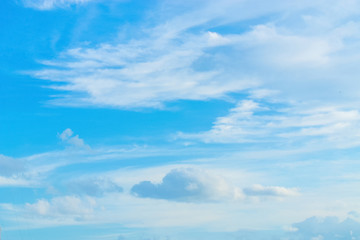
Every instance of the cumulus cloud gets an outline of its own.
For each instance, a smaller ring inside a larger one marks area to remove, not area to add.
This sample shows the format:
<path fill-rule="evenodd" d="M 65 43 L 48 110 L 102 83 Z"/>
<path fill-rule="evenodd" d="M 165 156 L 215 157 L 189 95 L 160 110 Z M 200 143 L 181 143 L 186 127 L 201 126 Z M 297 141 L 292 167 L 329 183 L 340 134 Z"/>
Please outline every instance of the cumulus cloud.
<path fill-rule="evenodd" d="M 143 198 L 149 198 L 164 199 L 174 201 L 194 202 L 228 200 L 237 200 L 244 199 L 247 197 L 261 197 L 282 197 L 295 196 L 299 195 L 298 191 L 299 190 L 276 186 L 268 186 L 256 185 L 243 189 L 233 186 L 219 176 L 207 173 L 205 171 L 192 168 L 181 168 L 177 169 L 174 169 L 167 174 L 160 183 L 154 183 L 150 181 L 144 181 L 137 184 L 132 187 L 131 191 L 135 196 Z"/>
<path fill-rule="evenodd" d="M 68 189 L 74 194 L 79 195 L 87 195 L 97 197 L 101 196 L 108 192 L 122 192 L 123 188 L 114 182 L 109 179 L 102 178 L 98 177 L 94 177 L 92 178 L 83 178 L 70 181 L 67 185 Z"/>
<path fill-rule="evenodd" d="M 161 183 L 153 183 L 149 181 L 144 181 L 137 184 L 132 187 L 131 192 L 138 197 L 147 198 L 152 198 L 165 199 L 175 201 L 213 201 L 223 199 L 232 199 L 240 196 L 241 194 L 237 189 L 232 187 L 223 179 L 217 176 L 210 175 L 204 171 L 191 168 L 187 168 L 185 169 L 174 169 L 163 178 Z"/>
<path fill-rule="evenodd" d="M 87 2 L 93 1 L 95 0 L 23 0 L 23 3 L 25 7 L 33 8 L 39 10 L 51 10 L 56 8 L 60 8 L 69 7 L 70 5 L 79 4 L 83 4 Z"/>
<path fill-rule="evenodd" d="M 83 139 L 80 138 L 79 135 L 74 135 L 73 131 L 69 128 L 66 128 L 62 133 L 58 135 L 59 137 L 63 142 L 72 146 L 79 147 L 87 147 L 89 146 L 85 144 Z"/>

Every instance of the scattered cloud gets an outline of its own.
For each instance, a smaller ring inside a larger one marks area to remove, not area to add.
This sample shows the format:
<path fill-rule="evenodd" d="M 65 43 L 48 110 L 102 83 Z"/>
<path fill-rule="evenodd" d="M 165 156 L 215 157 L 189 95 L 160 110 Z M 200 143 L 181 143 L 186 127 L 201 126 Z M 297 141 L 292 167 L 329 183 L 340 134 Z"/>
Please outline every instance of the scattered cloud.
<path fill-rule="evenodd" d="M 355 106 L 359 104 L 358 83 L 359 42 L 360 32 L 358 18 L 351 18 L 359 14 L 359 2 L 351 0 L 340 1 L 257 1 L 211 0 L 193 3 L 181 1 L 166 1 L 160 6 L 166 13 L 157 9 L 152 13 L 155 19 L 149 18 L 145 25 L 138 26 L 137 39 L 110 39 L 109 43 L 91 44 L 66 50 L 54 59 L 42 61 L 43 69 L 32 72 L 33 76 L 49 81 L 49 87 L 60 92 L 50 103 L 58 105 L 82 107 L 94 106 L 126 109 L 141 108 L 163 108 L 167 103 L 180 100 L 232 99 L 232 93 L 249 93 L 250 97 L 238 101 L 228 114 L 217 118 L 209 130 L 198 133 L 180 133 L 179 138 L 212 143 L 278 143 L 283 149 L 290 145 L 299 143 L 313 145 L 320 144 L 329 148 L 343 148 L 360 146 L 360 112 Z M 175 168 L 158 181 L 124 180 L 131 183 L 131 193 L 114 197 L 121 189 L 115 182 L 104 178 L 86 178 L 70 181 L 68 186 L 69 196 L 41 199 L 25 206 L 28 213 L 45 218 L 69 218 L 82 220 L 92 217 L 99 199 L 111 210 L 100 209 L 101 222 L 126 222 L 127 226 L 182 226 L 188 224 L 193 227 L 213 221 L 212 226 L 234 224 L 244 225 L 248 222 L 256 222 L 259 215 L 235 201 L 225 201 L 255 197 L 282 197 L 298 195 L 297 189 L 281 187 L 276 183 L 269 186 L 260 185 L 244 188 L 234 187 L 221 177 L 196 169 L 195 160 L 193 168 Z M 50 174 L 43 177 L 43 183 L 48 180 L 50 185 L 55 183 L 55 176 L 61 174 L 60 165 L 77 172 L 80 163 L 107 161 L 117 168 L 123 168 L 126 164 L 119 163 L 119 159 L 165 155 L 159 152 L 145 153 L 137 149 L 132 153 L 126 150 L 100 149 L 84 154 L 83 147 L 87 147 L 83 140 L 69 128 L 58 136 L 63 143 L 76 148 L 69 151 L 46 153 L 26 158 L 33 160 L 31 168 L 33 172 Z M 352 220 L 339 221 L 332 217 L 323 220 L 311 219 L 294 225 L 288 239 L 345 239 L 358 238 L 358 224 Z M 18 177 L 24 170 L 25 164 L 0 155 L 0 184 L 15 185 L 21 182 Z M 68 7 L 75 4 L 84 4 L 91 0 L 23 0 L 25 6 L 43 10 Z M 280 210 L 283 206 L 265 206 L 260 203 L 253 208 L 274 212 Z M 274 165 L 262 161 L 260 171 L 272 174 Z M 255 164 L 237 160 L 231 165 L 260 169 Z M 323 197 L 312 183 L 304 183 L 310 190 Z M 178 11 L 178 2 L 183 3 L 180 14 L 169 7 L 172 3 Z M 243 27 L 243 20 L 250 20 L 252 26 Z M 220 206 L 221 199 L 233 206 Z M 156 206 L 158 199 L 170 200 Z M 264 222 L 275 216 L 267 213 Z M 217 158 L 217 165 L 223 163 Z M 355 201 L 344 199 L 347 203 Z M 268 156 L 260 152 L 263 158 Z M 194 202 L 203 204 L 188 204 Z"/>

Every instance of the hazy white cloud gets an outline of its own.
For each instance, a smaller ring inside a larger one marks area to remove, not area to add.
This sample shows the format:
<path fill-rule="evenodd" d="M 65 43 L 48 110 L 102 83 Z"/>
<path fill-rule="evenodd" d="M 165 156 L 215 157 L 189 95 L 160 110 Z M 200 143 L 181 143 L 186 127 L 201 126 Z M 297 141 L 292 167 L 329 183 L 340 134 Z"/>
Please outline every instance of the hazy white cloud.
<path fill-rule="evenodd" d="M 31 185 L 31 182 L 24 178 L 14 177 L 6 177 L 0 176 L 0 184 L 1 188 L 2 186 L 6 187 L 13 186 L 27 186 Z"/>
<path fill-rule="evenodd" d="M 299 194 L 298 190 L 293 188 L 291 189 L 283 187 L 275 186 L 263 186 L 258 184 L 256 185 L 251 186 L 253 187 L 244 188 L 243 191 L 247 196 L 268 197 L 278 197 L 295 196 L 299 195 Z"/>
<path fill-rule="evenodd" d="M 82 198 L 74 196 L 64 196 L 60 197 L 56 197 L 51 199 L 52 200 L 41 199 L 34 203 L 33 204 L 27 203 L 26 206 L 27 209 L 30 214 L 35 214 L 41 217 L 58 218 L 64 217 L 68 217 L 80 220 L 86 219 L 92 216 L 94 209 L 96 206 L 96 199 L 89 197 L 82 197 Z"/>
<path fill-rule="evenodd" d="M 17 175 L 24 172 L 26 168 L 26 162 L 22 160 L 5 156 L 0 154 L 0 176 L 3 176 L 7 177 L 15 175 Z"/>
<path fill-rule="evenodd" d="M 78 195 L 82 195 L 97 196 L 99 197 L 108 192 L 122 192 L 123 188 L 109 179 L 97 177 L 89 177 L 87 178 L 81 178 L 72 180 L 67 183 L 68 188 L 71 193 Z"/>
<path fill-rule="evenodd" d="M 83 4 L 92 1 L 96 1 L 94 0 L 22 0 L 25 7 L 33 8 L 39 10 L 51 10 L 57 8 L 61 8 L 68 7 L 71 5 L 79 4 Z"/>

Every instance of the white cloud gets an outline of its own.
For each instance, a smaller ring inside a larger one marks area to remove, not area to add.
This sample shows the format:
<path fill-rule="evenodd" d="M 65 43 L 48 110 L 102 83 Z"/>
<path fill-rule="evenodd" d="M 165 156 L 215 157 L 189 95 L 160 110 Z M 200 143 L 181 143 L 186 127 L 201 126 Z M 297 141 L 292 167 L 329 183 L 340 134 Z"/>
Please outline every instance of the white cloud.
<path fill-rule="evenodd" d="M 198 100 L 205 100 L 211 98 L 219 98 L 231 92 L 240 91 L 250 87 L 256 85 L 251 79 L 238 77 L 227 76 L 224 82 L 224 73 L 220 70 L 196 70 L 193 66 L 200 56 L 204 55 L 204 50 L 212 44 L 217 44 L 209 42 L 208 33 L 200 36 L 188 36 L 182 39 L 183 43 L 179 44 L 172 39 L 168 39 L 165 43 L 159 42 L 160 39 L 151 37 L 142 41 L 132 41 L 127 44 L 109 45 L 105 44 L 93 49 L 72 49 L 63 54 L 64 58 L 57 61 L 43 62 L 50 68 L 35 73 L 35 77 L 67 83 L 63 85 L 51 85 L 54 89 L 67 91 L 71 93 L 85 93 L 85 97 L 77 97 L 76 94 L 71 94 L 66 97 L 60 96 L 52 102 L 56 104 L 78 106 L 86 106 L 91 105 L 123 108 L 154 107 L 159 108 L 166 102 L 185 99 Z M 66 69 L 60 70 L 50 66 L 60 66 Z"/>
<path fill-rule="evenodd" d="M 74 135 L 73 131 L 69 128 L 66 128 L 62 133 L 58 135 L 61 140 L 66 143 L 73 146 L 78 147 L 84 147 L 89 148 L 89 146 L 85 144 L 83 139 L 79 138 L 79 135 Z"/>
<path fill-rule="evenodd" d="M 193 134 L 179 133 L 177 137 L 185 139 L 198 139 L 205 142 L 235 143 L 248 142 L 290 142 L 301 142 L 305 144 L 310 140 L 331 148 L 346 148 L 360 145 L 360 113 L 356 108 L 350 107 L 324 107 L 296 104 L 286 104 L 261 101 L 251 99 L 239 101 L 235 107 L 229 110 L 229 114 L 222 117 L 218 117 L 209 131 Z"/>
<path fill-rule="evenodd" d="M 61 8 L 68 7 L 71 5 L 79 4 L 83 4 L 95 0 L 23 0 L 23 3 L 25 7 L 33 8 L 39 10 L 51 10 L 57 8 Z"/>
<path fill-rule="evenodd" d="M 243 190 L 230 184 L 221 177 L 202 170 L 191 168 L 178 168 L 170 171 L 158 184 L 150 181 L 144 181 L 137 184 L 132 187 L 131 191 L 135 196 L 143 198 L 148 198 L 163 199 L 172 201 L 195 202 L 221 201 L 236 200 L 245 200 L 246 197 L 252 198 L 256 198 L 258 197 L 264 199 L 271 197 L 279 197 L 298 196 L 299 194 L 298 190 L 293 188 L 288 188 L 276 186 L 270 186 L 254 185 L 251 187 L 244 188 Z"/>
<path fill-rule="evenodd" d="M 239 189 L 232 187 L 223 179 L 217 176 L 210 175 L 204 171 L 191 168 L 187 168 L 185 169 L 174 169 L 164 177 L 160 183 L 153 183 L 149 181 L 144 181 L 137 184 L 132 187 L 131 192 L 138 197 L 165 199 L 175 201 L 188 201 L 190 202 L 213 201 L 228 199 L 235 199 L 243 196 Z"/>
<path fill-rule="evenodd" d="M 179 2 L 170 3 L 164 2 L 167 7 L 153 10 L 163 17 L 161 23 L 154 19 L 145 30 L 140 27 L 142 38 L 123 41 L 112 39 L 113 44 L 104 43 L 92 48 L 76 48 L 65 51 L 56 60 L 44 61 L 45 69 L 34 72 L 36 77 L 52 81 L 51 88 L 67 91 L 67 95 L 60 95 L 51 102 L 55 104 L 75 106 L 90 106 L 126 108 L 151 107 L 160 108 L 167 102 L 185 99 L 196 100 L 204 100 L 223 97 L 230 93 L 251 89 L 260 85 L 265 89 L 276 90 L 285 101 L 295 99 L 300 101 L 323 100 L 332 100 L 359 101 L 357 76 L 359 72 L 356 63 L 359 58 L 357 40 L 360 36 L 360 30 L 356 21 L 349 19 L 358 13 L 355 1 L 349 1 L 345 4 L 339 4 L 336 0 L 326 4 L 322 1 L 303 1 L 299 3 L 290 3 L 286 1 L 272 1 L 271 4 L 258 1 L 205 1 L 194 4 L 181 2 L 185 10 L 180 14 L 176 12 Z M 273 21 L 259 20 L 248 29 L 240 32 L 234 28 L 232 33 L 225 34 L 209 29 L 235 24 L 247 19 L 256 19 L 274 14 Z M 343 11 L 337 12 L 332 5 L 339 5 Z M 345 94 L 335 95 L 341 89 Z M 164 13 L 159 9 L 166 9 L 170 12 Z M 65 83 L 58 86 L 56 82 Z"/>

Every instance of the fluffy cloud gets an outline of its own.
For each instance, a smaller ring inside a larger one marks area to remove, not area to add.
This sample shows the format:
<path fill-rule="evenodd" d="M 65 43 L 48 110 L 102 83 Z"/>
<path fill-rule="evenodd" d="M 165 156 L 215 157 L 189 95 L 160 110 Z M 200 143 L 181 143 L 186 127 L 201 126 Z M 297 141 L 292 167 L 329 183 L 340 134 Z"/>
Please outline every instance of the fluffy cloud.
<path fill-rule="evenodd" d="M 295 196 L 299 194 L 297 189 L 292 189 L 276 186 L 268 186 L 256 185 L 242 189 L 232 186 L 222 178 L 197 169 L 189 168 L 180 168 L 178 169 L 174 169 L 167 174 L 160 183 L 154 183 L 150 181 L 144 181 L 137 184 L 132 187 L 131 191 L 135 196 L 145 198 L 151 198 L 164 199 L 174 201 L 195 202 L 227 200 L 236 200 L 248 198 L 267 197 L 282 197 Z"/>
<path fill-rule="evenodd" d="M 132 187 L 131 192 L 138 197 L 149 198 L 154 198 L 165 199 L 175 201 L 211 201 L 223 199 L 240 197 L 241 193 L 236 189 L 229 186 L 224 179 L 216 176 L 210 175 L 204 171 L 197 170 L 190 168 L 185 169 L 174 169 L 163 178 L 161 183 L 153 183 L 149 181 L 144 181 L 137 184 Z"/>
<path fill-rule="evenodd" d="M 92 177 L 94 178 L 83 178 L 70 181 L 67 185 L 69 190 L 74 194 L 79 195 L 87 195 L 97 197 L 101 196 L 106 193 L 109 192 L 122 192 L 123 188 L 119 186 L 119 185 L 108 179 L 96 177 Z"/>
<path fill-rule="evenodd" d="M 28 7 L 33 8 L 39 10 L 50 10 L 56 8 L 60 8 L 67 7 L 74 4 L 82 4 L 88 2 L 93 1 L 95 0 L 23 0 L 23 3 L 25 7 Z"/>
<path fill-rule="evenodd" d="M 76 147 L 87 147 L 89 146 L 85 144 L 83 139 L 79 138 L 79 135 L 74 135 L 73 131 L 69 128 L 66 128 L 62 133 L 58 135 L 61 140 L 65 143 Z"/>

